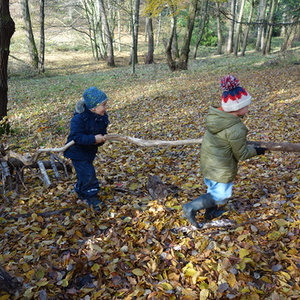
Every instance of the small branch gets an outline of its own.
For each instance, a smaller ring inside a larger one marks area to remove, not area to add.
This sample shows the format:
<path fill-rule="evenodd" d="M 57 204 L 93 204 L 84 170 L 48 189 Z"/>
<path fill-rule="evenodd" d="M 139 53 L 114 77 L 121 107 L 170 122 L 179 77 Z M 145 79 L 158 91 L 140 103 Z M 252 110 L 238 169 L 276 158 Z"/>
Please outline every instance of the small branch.
<path fill-rule="evenodd" d="M 45 152 L 63 152 L 71 146 L 75 144 L 75 142 L 74 141 L 70 141 L 70 142 L 64 145 L 63 147 L 59 148 L 52 148 L 42 149 L 38 149 L 35 153 L 32 159 L 32 163 L 36 162 L 38 158 L 40 155 L 41 154 Z"/>
<path fill-rule="evenodd" d="M 52 184 L 51 183 L 45 167 L 42 161 L 38 161 L 37 163 L 41 172 L 42 176 L 42 178 L 47 188 L 48 187 Z"/>

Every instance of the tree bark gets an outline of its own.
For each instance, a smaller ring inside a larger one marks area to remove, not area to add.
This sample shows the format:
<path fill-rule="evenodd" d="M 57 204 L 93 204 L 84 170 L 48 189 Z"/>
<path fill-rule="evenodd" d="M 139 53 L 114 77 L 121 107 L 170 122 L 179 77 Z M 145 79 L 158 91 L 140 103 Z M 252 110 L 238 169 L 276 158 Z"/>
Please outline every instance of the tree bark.
<path fill-rule="evenodd" d="M 201 11 L 201 20 L 199 24 L 199 30 L 197 40 L 194 48 L 193 55 L 193 59 L 196 59 L 197 55 L 198 48 L 202 39 L 207 21 L 208 17 L 208 0 L 204 0 L 202 6 L 203 4 Z M 218 3 L 217 4 L 218 6 Z"/>
<path fill-rule="evenodd" d="M 235 38 L 234 51 L 234 55 L 237 56 L 238 54 L 239 46 L 240 42 L 240 38 L 242 27 L 242 23 L 241 25 L 244 10 L 245 2 L 245 0 L 241 0 L 240 11 L 239 10 L 238 22 L 236 28 Z"/>
<path fill-rule="evenodd" d="M 98 0 L 99 4 L 101 18 L 102 24 L 104 30 L 104 34 L 106 38 L 107 46 L 107 62 L 108 66 L 113 67 L 115 67 L 114 55 L 113 40 L 111 30 L 110 30 L 107 18 L 107 16 L 103 0 Z"/>
<path fill-rule="evenodd" d="M 0 49 L 0 121 L 7 116 L 7 104 L 8 100 L 7 96 L 8 92 L 8 62 L 10 42 L 12 36 L 15 31 L 15 24 L 13 20 L 10 15 L 9 6 L 9 0 L 0 0 L 0 42 L 1 40 Z M 3 132 L 7 132 L 9 128 L 8 124 L 3 128 Z"/>
<path fill-rule="evenodd" d="M 40 0 L 40 49 L 39 58 L 38 69 L 39 73 L 44 73 L 45 69 L 45 64 L 44 66 L 45 58 L 45 0 Z"/>
<path fill-rule="evenodd" d="M 229 31 L 228 35 L 227 52 L 228 53 L 232 53 L 233 51 L 233 41 L 235 25 L 236 7 L 236 0 L 232 0 L 231 3 L 231 15 L 232 21 L 230 23 Z"/>
<path fill-rule="evenodd" d="M 32 67 L 37 70 L 38 70 L 38 64 L 39 60 L 38 53 L 34 37 L 29 9 L 28 0 L 22 0 L 22 8 L 24 24 L 25 34 L 26 32 L 28 46 L 31 63 Z"/>
<path fill-rule="evenodd" d="M 269 14 L 269 20 L 268 18 L 269 25 L 267 26 L 265 43 L 264 44 L 262 48 L 262 51 L 263 55 L 270 53 L 271 49 L 271 44 L 274 27 L 273 23 L 274 23 L 275 12 L 278 2 L 278 0 L 272 0 L 271 2 L 271 6 Z"/>
<path fill-rule="evenodd" d="M 267 0 L 260 0 L 258 8 L 258 16 L 257 21 L 259 24 L 257 30 L 256 50 L 256 51 L 260 51 L 264 42 L 264 34 L 265 24 L 264 26 L 265 19 L 265 15 L 267 3 Z"/>
<path fill-rule="evenodd" d="M 250 30 L 250 25 L 248 25 L 247 26 L 244 39 L 243 42 L 242 50 L 241 52 L 241 56 L 245 56 L 246 49 L 247 45 L 248 38 Z M 250 24 L 250 21 L 251 23 L 254 7 L 254 0 L 251 0 L 250 6 L 250 10 L 248 18 L 248 23 Z"/>
<path fill-rule="evenodd" d="M 190 2 L 189 13 L 187 23 L 186 31 L 184 39 L 182 48 L 179 59 L 178 66 L 177 68 L 180 70 L 187 70 L 188 68 L 188 64 L 190 48 L 192 34 L 194 27 L 195 19 L 197 11 L 198 5 L 198 0 L 194 0 Z"/>
<path fill-rule="evenodd" d="M 146 21 L 146 25 L 148 40 L 148 50 L 147 55 L 145 59 L 145 64 L 153 64 L 154 62 L 154 40 L 153 25 L 153 21 L 151 16 L 149 16 Z"/>

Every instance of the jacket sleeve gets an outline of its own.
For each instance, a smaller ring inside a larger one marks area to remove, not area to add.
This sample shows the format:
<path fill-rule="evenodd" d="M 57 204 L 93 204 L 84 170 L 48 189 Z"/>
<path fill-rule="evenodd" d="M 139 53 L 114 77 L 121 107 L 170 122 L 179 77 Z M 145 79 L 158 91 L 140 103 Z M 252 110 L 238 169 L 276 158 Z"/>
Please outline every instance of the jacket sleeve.
<path fill-rule="evenodd" d="M 80 115 L 81 114 L 78 114 L 74 116 L 71 121 L 70 126 L 71 139 L 73 139 L 74 140 L 76 144 L 85 145 L 91 145 L 95 144 L 96 140 L 95 141 L 95 136 L 91 134 L 86 134 L 85 129 L 85 123 L 83 119 Z"/>
<path fill-rule="evenodd" d="M 233 155 L 237 161 L 249 159 L 250 158 L 257 155 L 257 153 L 254 147 L 249 145 L 247 145 L 247 138 L 246 140 L 248 130 L 245 125 L 241 123 L 239 126 L 235 126 L 234 130 L 231 130 L 228 139 L 231 146 L 232 151 Z"/>

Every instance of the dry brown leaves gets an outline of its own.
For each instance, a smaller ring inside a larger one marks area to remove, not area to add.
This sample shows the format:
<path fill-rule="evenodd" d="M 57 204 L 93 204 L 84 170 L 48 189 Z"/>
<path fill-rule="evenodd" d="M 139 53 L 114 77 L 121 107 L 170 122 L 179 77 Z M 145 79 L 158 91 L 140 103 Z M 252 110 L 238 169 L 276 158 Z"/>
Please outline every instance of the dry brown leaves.
<path fill-rule="evenodd" d="M 43 189 L 38 177 L 26 174 L 27 191 L 10 195 L 11 203 L 1 203 L 1 243 L 0 262 L 11 275 L 18 277 L 22 285 L 22 290 L 12 295 L 0 292 L 0 300 L 11 299 L 150 299 L 179 299 L 183 300 L 206 299 L 300 299 L 300 246 L 299 234 L 300 216 L 299 169 L 300 161 L 298 153 L 271 153 L 241 163 L 238 177 L 235 184 L 234 197 L 224 218 L 234 220 L 239 226 L 215 229 L 178 231 L 174 230 L 189 225 L 182 215 L 181 205 L 205 191 L 199 169 L 199 146 L 184 146 L 168 148 L 142 148 L 125 143 L 111 142 L 102 147 L 95 164 L 102 186 L 101 197 L 106 206 L 101 213 L 97 213 L 79 203 L 72 193 L 72 186 L 76 177 L 59 181 L 49 189 Z M 223 74 L 208 74 L 204 76 L 186 73 L 171 77 L 164 82 L 145 82 L 136 84 L 136 99 L 129 90 L 110 92 L 115 99 L 123 97 L 122 102 L 113 102 L 110 109 L 111 123 L 110 132 L 134 136 L 139 138 L 172 140 L 201 137 L 204 131 L 203 118 L 209 106 L 220 99 L 220 91 L 215 87 L 217 81 Z M 239 71 L 236 75 L 255 98 L 246 122 L 250 130 L 249 140 L 263 140 L 277 142 L 299 142 L 300 100 L 300 66 L 289 67 Z M 163 200 L 151 200 L 145 186 L 149 175 L 158 175 L 167 185 L 178 188 Z M 72 206 L 71 212 L 43 218 L 39 212 L 61 209 Z M 20 213 L 31 213 L 31 217 L 11 220 L 5 217 Z M 159 92 L 150 92 L 154 85 Z M 266 217 L 272 218 L 261 222 Z M 200 211 L 199 220 L 203 217 Z M 248 225 L 243 223 L 252 220 Z"/>

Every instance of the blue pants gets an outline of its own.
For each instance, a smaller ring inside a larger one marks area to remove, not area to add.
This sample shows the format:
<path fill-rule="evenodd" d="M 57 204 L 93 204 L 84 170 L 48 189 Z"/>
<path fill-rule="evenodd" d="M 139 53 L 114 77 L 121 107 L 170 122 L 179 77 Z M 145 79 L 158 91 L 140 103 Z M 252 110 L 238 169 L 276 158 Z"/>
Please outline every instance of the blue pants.
<path fill-rule="evenodd" d="M 77 176 L 77 182 L 75 185 L 75 190 L 79 197 L 83 199 L 88 199 L 94 196 L 100 191 L 99 182 L 96 176 L 95 169 L 92 161 L 86 161 L 72 160 L 72 163 L 75 169 Z"/>
<path fill-rule="evenodd" d="M 207 193 L 211 194 L 212 198 L 215 200 L 216 204 L 221 205 L 226 203 L 226 199 L 230 198 L 232 194 L 233 184 L 232 182 L 226 183 L 220 183 L 212 180 L 206 179 L 204 179 L 204 181 L 207 186 Z"/>

